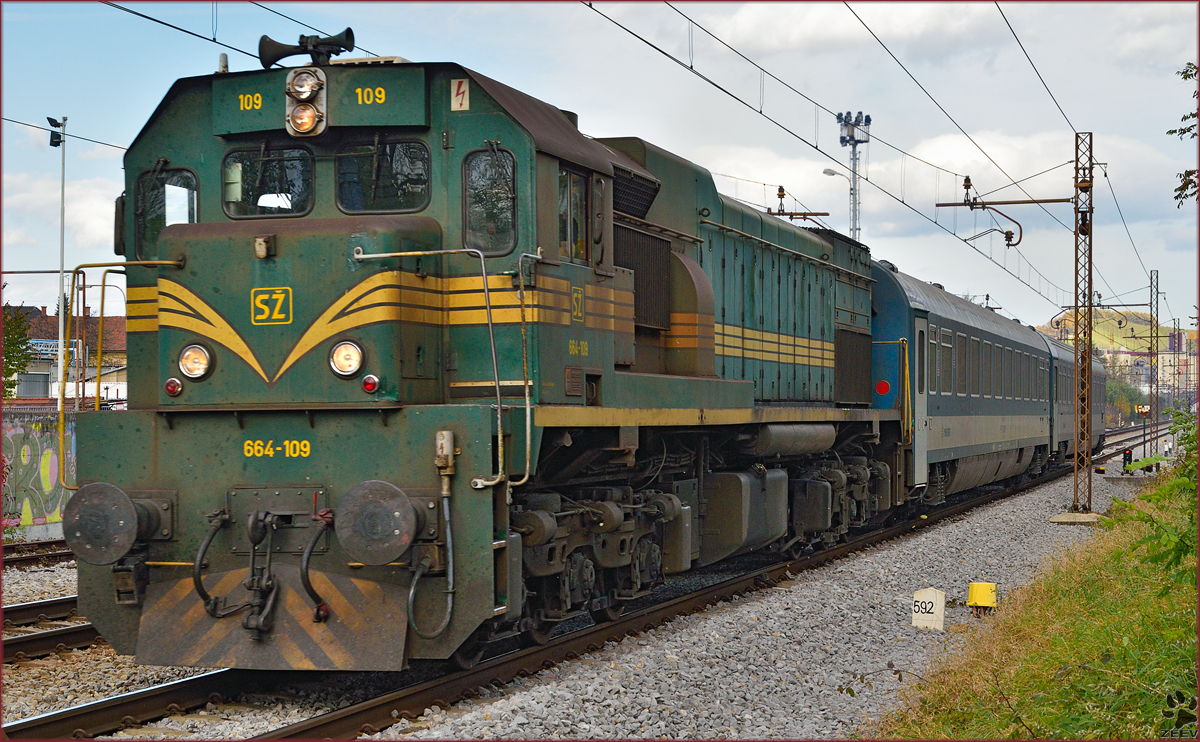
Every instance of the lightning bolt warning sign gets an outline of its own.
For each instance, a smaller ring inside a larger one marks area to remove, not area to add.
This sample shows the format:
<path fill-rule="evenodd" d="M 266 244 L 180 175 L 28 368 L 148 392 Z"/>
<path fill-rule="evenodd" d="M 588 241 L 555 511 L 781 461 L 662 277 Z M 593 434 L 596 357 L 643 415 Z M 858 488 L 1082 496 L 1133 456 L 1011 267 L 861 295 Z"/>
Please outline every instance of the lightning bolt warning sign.
<path fill-rule="evenodd" d="M 465 111 L 469 110 L 469 79 L 451 79 L 451 111 Z"/>

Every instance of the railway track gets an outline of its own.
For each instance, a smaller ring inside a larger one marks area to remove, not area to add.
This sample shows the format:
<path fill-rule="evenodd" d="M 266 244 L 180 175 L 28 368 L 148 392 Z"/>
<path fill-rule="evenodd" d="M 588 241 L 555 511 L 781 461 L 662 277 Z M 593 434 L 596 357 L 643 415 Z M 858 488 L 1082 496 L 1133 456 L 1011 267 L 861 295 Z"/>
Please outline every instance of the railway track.
<path fill-rule="evenodd" d="M 861 535 L 854 540 L 789 561 L 760 568 L 710 586 L 692 594 L 630 612 L 615 621 L 588 627 L 553 639 L 545 645 L 510 652 L 485 660 L 471 670 L 450 672 L 308 720 L 261 734 L 255 739 L 352 738 L 361 733 L 375 733 L 401 718 L 414 719 L 431 706 L 446 707 L 462 699 L 474 696 L 478 687 L 501 684 L 599 649 L 605 644 L 653 628 L 681 615 L 705 610 L 709 605 L 775 584 L 793 573 L 812 568 L 870 546 L 959 515 L 975 507 L 1023 492 L 1071 473 L 1066 467 L 1014 487 L 989 490 L 926 516 Z M 219 703 L 237 693 L 270 692 L 270 688 L 296 683 L 296 674 L 223 670 L 8 724 L 3 727 L 4 736 L 11 738 L 91 737 L 195 709 L 213 701 Z M 1093 458 L 1097 464 L 1119 455 L 1119 451 Z"/>
<path fill-rule="evenodd" d="M 1017 486 L 987 491 L 924 517 L 867 533 L 847 543 L 721 581 L 700 591 L 626 614 L 615 621 L 581 629 L 559 637 L 542 646 L 526 648 L 488 659 L 469 670 L 457 671 L 409 686 L 253 738 L 343 738 L 377 732 L 401 718 L 414 719 L 431 706 L 446 707 L 472 695 L 482 686 L 504 683 L 594 651 L 611 641 L 618 641 L 681 616 L 786 579 L 787 574 L 814 568 L 869 546 L 961 514 L 975 507 L 1040 486 L 1071 472 L 1065 467 Z M 183 680 L 4 725 L 4 735 L 11 738 L 58 737 L 90 737 L 141 724 L 223 700 L 235 693 L 270 692 L 270 688 L 295 683 L 295 675 L 235 670 L 221 670 Z M 5 610 L 5 618 L 26 617 L 70 615 L 73 598 L 60 598 L 53 608 L 36 608 L 39 604 L 14 605 Z M 1113 429 L 1110 446 L 1145 435 L 1140 429 Z M 1093 458 L 1100 464 L 1121 453 L 1117 451 Z M 6 639 L 5 658 L 10 654 Z M 1165 425 L 1152 434 L 1160 435 Z"/>
<path fill-rule="evenodd" d="M 70 649 L 91 646 L 100 639 L 99 633 L 91 623 L 79 620 L 75 595 L 47 600 L 3 606 L 4 631 L 8 635 L 3 638 L 3 659 L 5 663 L 35 658 Z"/>
<path fill-rule="evenodd" d="M 3 549 L 3 563 L 5 567 L 11 567 L 38 566 L 74 560 L 74 555 L 67 547 L 64 539 L 49 540 L 4 544 Z"/>

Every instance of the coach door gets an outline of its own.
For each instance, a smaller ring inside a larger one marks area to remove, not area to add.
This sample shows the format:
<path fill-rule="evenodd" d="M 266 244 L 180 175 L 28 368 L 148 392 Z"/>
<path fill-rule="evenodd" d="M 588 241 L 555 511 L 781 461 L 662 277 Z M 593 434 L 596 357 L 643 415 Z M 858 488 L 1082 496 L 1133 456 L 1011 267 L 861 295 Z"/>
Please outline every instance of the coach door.
<path fill-rule="evenodd" d="M 928 467 L 927 460 L 929 423 L 927 401 L 930 381 L 927 375 L 930 365 L 927 355 L 929 351 L 928 336 L 928 318 L 917 317 L 914 321 L 915 327 L 915 364 L 914 427 L 912 449 L 913 460 L 909 469 L 910 476 L 909 483 L 913 487 L 926 484 Z"/>

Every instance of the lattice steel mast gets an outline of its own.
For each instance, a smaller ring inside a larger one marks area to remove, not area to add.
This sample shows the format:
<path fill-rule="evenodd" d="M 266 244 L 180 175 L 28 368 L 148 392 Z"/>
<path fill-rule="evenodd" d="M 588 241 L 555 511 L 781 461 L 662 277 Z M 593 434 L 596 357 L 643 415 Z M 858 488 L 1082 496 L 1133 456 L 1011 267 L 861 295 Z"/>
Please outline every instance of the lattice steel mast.
<path fill-rule="evenodd" d="M 1149 418 L 1151 426 L 1157 425 L 1160 418 L 1160 402 L 1159 398 L 1160 386 L 1159 361 L 1159 270 L 1150 270 L 1150 321 L 1149 344 L 1149 394 L 1150 414 Z M 1151 439 L 1148 455 L 1152 457 L 1158 455 L 1158 435 L 1153 435 Z"/>
<path fill-rule="evenodd" d="M 1091 478 L 1092 460 L 1091 438 L 1092 434 L 1091 400 L 1092 394 L 1092 371 L 1093 287 L 1092 236 L 1093 214 L 1092 191 L 1093 177 L 1092 132 L 1076 132 L 1075 179 L 1075 279 L 1073 317 L 1075 336 L 1075 445 L 1072 512 L 1090 512 L 1092 496 Z"/>

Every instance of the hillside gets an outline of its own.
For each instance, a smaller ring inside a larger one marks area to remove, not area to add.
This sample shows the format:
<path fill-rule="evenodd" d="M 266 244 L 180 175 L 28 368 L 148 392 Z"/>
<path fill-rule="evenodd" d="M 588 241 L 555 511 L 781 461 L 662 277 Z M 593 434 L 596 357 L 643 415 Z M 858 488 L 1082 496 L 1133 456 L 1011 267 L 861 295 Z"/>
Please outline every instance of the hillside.
<path fill-rule="evenodd" d="M 1114 310 L 1096 309 L 1094 313 L 1093 341 L 1094 347 L 1106 350 L 1147 351 L 1150 323 L 1149 313 L 1128 311 L 1119 313 Z M 1068 340 L 1073 336 L 1073 322 L 1069 310 L 1060 317 L 1060 327 L 1052 327 L 1048 324 L 1038 326 L 1037 329 L 1052 337 Z M 1194 330 L 1185 330 L 1181 329 L 1193 344 L 1196 340 L 1198 333 Z M 1167 339 L 1160 336 L 1159 343 L 1160 352 L 1167 350 Z M 1160 327 L 1160 335 L 1171 332 L 1171 326 Z M 1131 332 L 1137 337 L 1130 338 Z"/>

